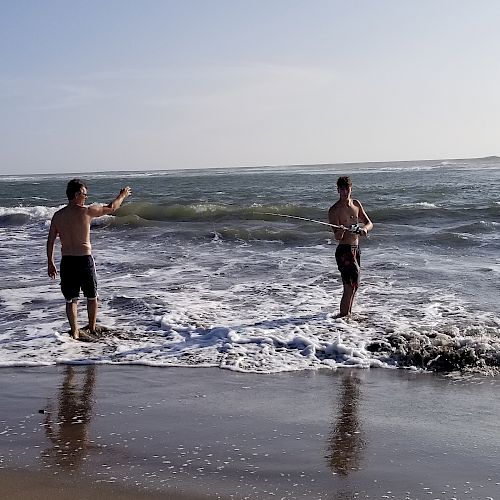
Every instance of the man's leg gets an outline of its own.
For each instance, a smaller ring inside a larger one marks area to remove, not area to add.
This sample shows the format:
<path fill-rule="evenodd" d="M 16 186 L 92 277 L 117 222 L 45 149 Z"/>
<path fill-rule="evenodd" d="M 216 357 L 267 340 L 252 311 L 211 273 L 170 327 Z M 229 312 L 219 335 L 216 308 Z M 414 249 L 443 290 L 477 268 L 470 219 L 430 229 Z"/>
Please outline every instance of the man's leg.
<path fill-rule="evenodd" d="M 336 317 L 342 317 L 346 316 L 350 314 L 355 293 L 355 289 L 350 285 L 346 283 L 343 283 L 343 295 L 340 304 L 340 314 Z"/>
<path fill-rule="evenodd" d="M 96 296 L 95 298 L 91 299 L 87 299 L 87 308 L 89 325 L 89 329 L 91 333 L 95 333 L 96 327 L 96 322 L 98 307 L 98 301 Z"/>
<path fill-rule="evenodd" d="M 353 288 L 352 291 L 352 293 L 349 305 L 349 310 L 348 314 L 350 315 L 352 312 L 352 308 L 354 301 L 355 296 L 357 291 L 357 288 Z"/>
<path fill-rule="evenodd" d="M 77 324 L 77 311 L 78 301 L 75 299 L 70 302 L 66 302 L 66 312 L 68 320 L 69 321 L 71 330 L 70 335 L 75 339 L 79 339 L 79 332 Z"/>

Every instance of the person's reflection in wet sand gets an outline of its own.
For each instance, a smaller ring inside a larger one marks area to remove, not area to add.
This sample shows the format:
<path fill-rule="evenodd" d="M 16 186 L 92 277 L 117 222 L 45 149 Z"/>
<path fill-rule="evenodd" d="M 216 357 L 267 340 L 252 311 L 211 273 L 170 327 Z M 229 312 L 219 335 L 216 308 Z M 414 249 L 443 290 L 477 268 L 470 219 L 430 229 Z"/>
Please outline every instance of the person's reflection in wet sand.
<path fill-rule="evenodd" d="M 88 446 L 88 429 L 92 414 L 92 400 L 95 382 L 95 365 L 88 366 L 84 369 L 68 365 L 65 369 L 65 373 L 58 399 L 58 410 L 57 417 L 53 416 L 51 405 L 47 408 L 44 422 L 46 435 L 53 445 L 43 455 L 48 464 L 71 468 L 78 468 L 85 456 Z"/>
<path fill-rule="evenodd" d="M 333 426 L 329 437 L 328 452 L 327 458 L 332 471 L 341 475 L 346 476 L 351 472 L 358 469 L 362 456 L 362 452 L 366 442 L 363 441 L 361 425 L 358 414 L 358 407 L 360 396 L 360 380 L 357 375 L 347 371 L 343 376 L 341 385 L 339 386 L 338 397 L 338 407 L 337 418 Z"/>

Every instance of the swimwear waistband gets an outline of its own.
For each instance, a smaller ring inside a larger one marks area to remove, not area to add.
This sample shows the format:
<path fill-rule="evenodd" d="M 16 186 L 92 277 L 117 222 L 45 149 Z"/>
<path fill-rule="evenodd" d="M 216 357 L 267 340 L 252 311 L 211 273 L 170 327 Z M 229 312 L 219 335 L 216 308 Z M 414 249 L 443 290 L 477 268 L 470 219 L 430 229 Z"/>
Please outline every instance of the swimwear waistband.
<path fill-rule="evenodd" d="M 84 255 L 62 255 L 61 258 L 72 259 L 76 260 L 79 259 L 84 259 L 93 258 L 92 254 L 86 254 Z"/>

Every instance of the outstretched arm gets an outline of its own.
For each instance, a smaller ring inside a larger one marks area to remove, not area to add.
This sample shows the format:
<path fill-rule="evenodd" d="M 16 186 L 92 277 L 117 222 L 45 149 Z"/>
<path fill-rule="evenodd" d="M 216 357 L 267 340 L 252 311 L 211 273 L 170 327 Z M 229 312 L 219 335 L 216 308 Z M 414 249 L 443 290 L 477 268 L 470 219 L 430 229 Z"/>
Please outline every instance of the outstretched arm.
<path fill-rule="evenodd" d="M 54 258 L 54 249 L 55 241 L 57 237 L 58 233 L 56 226 L 53 219 L 52 219 L 47 240 L 47 247 L 46 245 L 47 250 L 48 270 L 48 274 L 53 280 L 57 275 L 57 269 L 55 265 Z"/>
<path fill-rule="evenodd" d="M 131 195 L 131 188 L 127 186 L 127 187 L 121 189 L 119 194 L 112 202 L 107 205 L 91 205 L 88 209 L 88 214 L 92 217 L 100 217 L 104 215 L 109 215 L 114 213 L 121 205 L 125 198 Z"/>

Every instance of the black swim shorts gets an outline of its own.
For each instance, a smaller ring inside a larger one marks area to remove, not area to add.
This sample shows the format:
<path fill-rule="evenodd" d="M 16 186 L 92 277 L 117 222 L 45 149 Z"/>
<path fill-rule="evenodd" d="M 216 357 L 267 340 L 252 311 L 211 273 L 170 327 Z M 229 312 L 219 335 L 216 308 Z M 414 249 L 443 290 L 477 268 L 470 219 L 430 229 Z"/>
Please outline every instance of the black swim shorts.
<path fill-rule="evenodd" d="M 97 296 L 97 281 L 94 260 L 91 255 L 86 255 L 82 256 L 62 256 L 60 267 L 61 283 L 61 290 L 67 302 L 78 299 L 79 295 L 81 289 L 85 297 L 89 299 L 95 299 Z"/>
<path fill-rule="evenodd" d="M 360 270 L 360 259 L 361 255 L 359 245 L 339 244 L 336 250 L 335 255 L 339 271 L 340 271 L 343 283 L 350 285 L 353 289 L 357 289 L 359 286 Z"/>

